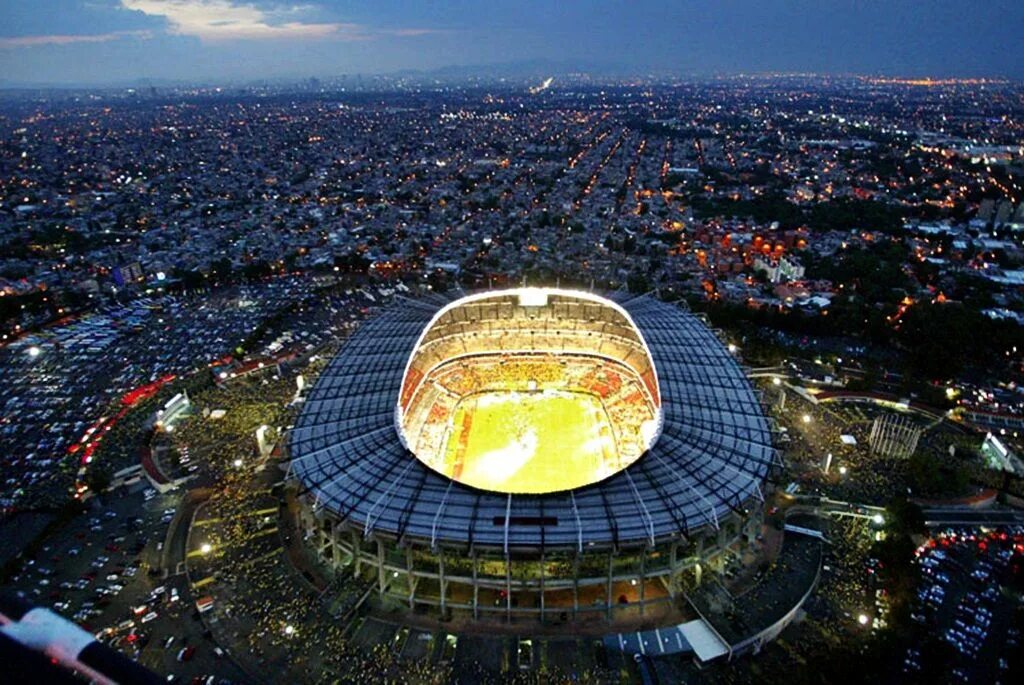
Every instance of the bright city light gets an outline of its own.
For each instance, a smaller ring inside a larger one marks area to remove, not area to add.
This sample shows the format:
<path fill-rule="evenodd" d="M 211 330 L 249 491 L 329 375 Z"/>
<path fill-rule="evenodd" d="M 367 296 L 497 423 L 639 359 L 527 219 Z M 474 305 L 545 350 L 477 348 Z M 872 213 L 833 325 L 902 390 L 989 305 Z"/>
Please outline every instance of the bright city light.
<path fill-rule="evenodd" d="M 847 467 L 845 466 L 840 466 L 838 470 L 839 470 L 840 475 L 846 475 L 848 471 Z"/>
<path fill-rule="evenodd" d="M 236 458 L 233 462 L 233 464 L 236 468 L 240 468 L 243 464 L 243 462 L 240 458 Z"/>
<path fill-rule="evenodd" d="M 804 414 L 802 417 L 802 421 L 806 424 L 811 422 L 811 416 L 808 414 Z"/>
<path fill-rule="evenodd" d="M 878 525 L 882 525 L 884 522 L 884 517 L 880 514 L 875 514 L 872 518 L 873 523 L 877 524 Z"/>
<path fill-rule="evenodd" d="M 858 623 L 863 626 L 868 624 L 869 620 L 870 620 L 868 616 L 867 615 L 862 613 L 858 617 Z"/>
<path fill-rule="evenodd" d="M 284 630 L 285 634 L 290 636 L 294 634 L 295 630 L 295 628 L 290 624 L 285 626 Z"/>
<path fill-rule="evenodd" d="M 38 346 L 34 346 L 29 347 L 27 351 L 28 355 L 33 358 L 37 357 L 41 354 L 41 350 Z"/>
<path fill-rule="evenodd" d="M 212 550 L 212 546 L 208 543 L 203 543 L 200 548 L 200 552 L 205 555 L 205 554 L 209 554 Z"/>
<path fill-rule="evenodd" d="M 779 386 L 782 382 L 780 378 L 776 377 L 772 380 L 773 385 Z"/>

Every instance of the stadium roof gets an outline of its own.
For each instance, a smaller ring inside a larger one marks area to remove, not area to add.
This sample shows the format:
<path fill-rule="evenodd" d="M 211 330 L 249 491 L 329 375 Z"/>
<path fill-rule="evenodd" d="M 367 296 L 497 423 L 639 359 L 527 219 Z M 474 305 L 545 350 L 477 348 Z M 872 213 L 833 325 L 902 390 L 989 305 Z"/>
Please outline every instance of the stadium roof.
<path fill-rule="evenodd" d="M 308 397 L 290 437 L 291 470 L 318 504 L 369 534 L 409 537 L 435 544 L 475 545 L 505 548 L 618 546 L 638 545 L 692 533 L 707 526 L 718 527 L 725 518 L 756 496 L 774 458 L 769 426 L 752 387 L 733 357 L 701 320 L 679 308 L 644 296 L 617 294 L 610 296 L 629 313 L 650 349 L 659 379 L 663 416 L 662 432 L 656 443 L 638 461 L 601 482 L 567 491 L 541 495 L 503 494 L 474 489 L 436 473 L 412 455 L 400 442 L 395 423 L 395 408 L 408 359 L 426 325 L 451 299 L 436 294 L 422 300 L 403 300 L 361 326 L 324 370 Z"/>

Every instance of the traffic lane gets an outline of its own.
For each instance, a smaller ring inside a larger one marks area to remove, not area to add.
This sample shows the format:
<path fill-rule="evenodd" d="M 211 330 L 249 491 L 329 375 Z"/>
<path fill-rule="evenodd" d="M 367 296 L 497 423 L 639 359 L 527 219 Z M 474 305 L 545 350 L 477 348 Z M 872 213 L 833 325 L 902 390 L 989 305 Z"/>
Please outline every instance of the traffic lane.
<path fill-rule="evenodd" d="M 995 526 L 1000 525 L 1007 526 L 1020 525 L 1024 524 L 1024 512 L 1001 511 L 955 510 L 925 510 L 925 524 L 929 527 L 957 526 L 961 525 L 970 526 L 984 525 Z"/>
<path fill-rule="evenodd" d="M 215 650 L 217 646 L 196 613 L 193 597 L 189 593 L 187 578 L 183 575 L 170 578 L 165 583 L 165 597 L 169 595 L 172 589 L 177 589 L 180 599 L 176 602 L 165 601 L 160 617 L 154 623 L 153 636 L 140 658 L 143 664 L 161 675 L 173 675 L 186 682 L 197 676 L 215 675 L 220 679 L 226 679 L 237 684 L 248 680 L 226 655 L 218 656 Z M 181 651 L 191 647 L 194 648 L 186 661 Z"/>
<path fill-rule="evenodd" d="M 198 507 L 210 497 L 212 490 L 205 488 L 188 491 L 182 499 L 176 513 L 169 526 L 165 540 L 161 562 L 161 567 L 167 575 L 177 575 L 184 572 L 184 563 L 187 551 L 188 534 L 194 514 Z"/>

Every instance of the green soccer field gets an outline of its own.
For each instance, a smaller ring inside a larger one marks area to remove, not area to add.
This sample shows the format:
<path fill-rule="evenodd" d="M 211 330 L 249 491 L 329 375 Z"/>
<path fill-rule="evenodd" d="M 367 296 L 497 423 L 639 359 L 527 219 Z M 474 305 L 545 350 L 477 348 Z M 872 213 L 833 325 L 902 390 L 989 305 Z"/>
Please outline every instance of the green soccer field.
<path fill-rule="evenodd" d="M 614 461 L 615 447 L 606 413 L 597 399 L 588 395 L 558 392 L 536 393 L 508 393 L 479 394 L 465 399 L 457 407 L 445 447 L 445 473 L 464 484 L 485 489 L 517 493 L 539 493 L 563 490 L 598 481 L 609 474 L 604 464 Z"/>

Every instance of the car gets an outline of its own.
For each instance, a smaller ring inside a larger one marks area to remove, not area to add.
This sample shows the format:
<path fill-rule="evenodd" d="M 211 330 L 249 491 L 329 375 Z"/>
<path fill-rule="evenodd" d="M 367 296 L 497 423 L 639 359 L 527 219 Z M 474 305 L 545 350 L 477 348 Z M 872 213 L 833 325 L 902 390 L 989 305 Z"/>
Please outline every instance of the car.
<path fill-rule="evenodd" d="M 194 655 L 197 648 L 193 645 L 189 645 L 191 646 L 184 647 L 180 650 L 177 656 L 177 660 L 180 662 L 185 662 L 190 660 Z"/>
<path fill-rule="evenodd" d="M 151 611 L 141 618 L 141 623 L 147 623 L 158 618 L 158 613 Z"/>
<path fill-rule="evenodd" d="M 173 634 L 164 641 L 163 646 L 165 649 L 170 647 L 174 642 L 176 638 Z"/>

